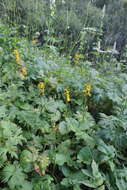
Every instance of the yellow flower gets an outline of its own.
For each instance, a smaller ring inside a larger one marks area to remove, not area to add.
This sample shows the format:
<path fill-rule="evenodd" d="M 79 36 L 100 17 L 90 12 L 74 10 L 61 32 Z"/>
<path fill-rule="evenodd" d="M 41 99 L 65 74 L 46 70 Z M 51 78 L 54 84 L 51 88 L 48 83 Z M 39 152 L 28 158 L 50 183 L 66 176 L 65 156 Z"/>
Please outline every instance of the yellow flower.
<path fill-rule="evenodd" d="M 64 95 L 66 99 L 67 102 L 70 102 L 71 101 L 70 94 L 70 90 L 66 88 L 64 91 Z"/>
<path fill-rule="evenodd" d="M 45 86 L 44 82 L 39 82 L 38 84 L 38 88 L 39 88 L 41 93 L 44 94 Z"/>
<path fill-rule="evenodd" d="M 36 40 L 32 40 L 32 44 L 34 45 L 37 44 L 38 41 Z"/>
<path fill-rule="evenodd" d="M 78 64 L 82 56 L 81 54 L 76 53 L 74 57 L 74 63 L 77 64 Z"/>
<path fill-rule="evenodd" d="M 44 82 L 40 82 L 38 85 L 38 88 L 43 89 L 45 86 Z"/>
<path fill-rule="evenodd" d="M 26 67 L 22 67 L 21 69 L 21 73 L 24 77 L 25 76 L 27 75 L 27 71 Z"/>
<path fill-rule="evenodd" d="M 20 55 L 18 50 L 14 50 L 13 53 L 14 54 L 16 59 L 16 63 L 20 65 L 20 59 L 21 61 L 20 56 Z"/>
<path fill-rule="evenodd" d="M 92 95 L 91 92 L 92 88 L 90 84 L 86 84 L 85 88 L 84 88 L 83 92 L 85 95 L 86 96 L 92 97 L 90 96 Z"/>

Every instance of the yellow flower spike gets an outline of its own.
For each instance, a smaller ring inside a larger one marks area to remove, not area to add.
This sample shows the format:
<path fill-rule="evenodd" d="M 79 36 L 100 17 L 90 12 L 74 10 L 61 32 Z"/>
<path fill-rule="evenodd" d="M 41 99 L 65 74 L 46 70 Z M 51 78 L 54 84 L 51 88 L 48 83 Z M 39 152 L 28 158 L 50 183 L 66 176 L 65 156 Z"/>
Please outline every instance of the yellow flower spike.
<path fill-rule="evenodd" d="M 21 61 L 20 55 L 18 50 L 14 50 L 13 53 L 15 55 L 16 61 L 17 64 L 20 65 L 20 61 Z"/>
<path fill-rule="evenodd" d="M 36 40 L 32 40 L 32 44 L 34 45 L 37 44 L 38 41 Z"/>
<path fill-rule="evenodd" d="M 84 95 L 90 97 L 92 96 L 91 92 L 92 88 L 90 84 L 86 84 L 86 85 L 83 91 Z"/>
<path fill-rule="evenodd" d="M 22 67 L 21 70 L 22 75 L 25 76 L 27 75 L 27 71 L 26 67 Z"/>
<path fill-rule="evenodd" d="M 44 94 L 45 86 L 44 82 L 39 82 L 38 84 L 38 88 L 39 88 L 41 93 Z"/>
<path fill-rule="evenodd" d="M 76 53 L 74 57 L 74 63 L 77 64 L 78 64 L 82 56 L 81 54 Z"/>
<path fill-rule="evenodd" d="M 70 94 L 70 90 L 66 88 L 64 91 L 64 95 L 66 99 L 67 102 L 70 102 L 71 101 Z"/>
<path fill-rule="evenodd" d="M 38 87 L 39 89 L 43 89 L 45 86 L 44 82 L 39 82 Z"/>

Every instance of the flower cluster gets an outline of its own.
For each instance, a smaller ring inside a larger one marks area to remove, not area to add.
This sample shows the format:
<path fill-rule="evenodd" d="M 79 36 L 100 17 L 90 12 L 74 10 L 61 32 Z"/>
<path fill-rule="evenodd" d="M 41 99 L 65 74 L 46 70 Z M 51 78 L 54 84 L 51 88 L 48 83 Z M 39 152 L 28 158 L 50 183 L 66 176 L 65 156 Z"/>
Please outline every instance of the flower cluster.
<path fill-rule="evenodd" d="M 91 97 L 91 91 L 92 89 L 91 84 L 86 84 L 85 88 L 84 88 L 83 92 L 85 95 L 86 96 Z"/>
<path fill-rule="evenodd" d="M 41 94 L 44 94 L 45 86 L 44 82 L 40 82 L 38 83 L 38 87 L 40 90 Z"/>
<path fill-rule="evenodd" d="M 70 102 L 71 101 L 70 94 L 70 90 L 66 88 L 64 91 L 64 95 L 66 99 L 67 102 Z"/>
<path fill-rule="evenodd" d="M 13 52 L 14 56 L 15 54 L 16 62 L 19 66 L 20 64 L 21 69 L 20 67 L 20 75 L 23 79 L 27 74 L 27 69 L 22 63 L 22 61 L 20 57 L 19 51 L 15 49 Z"/>
<path fill-rule="evenodd" d="M 44 154 L 43 154 L 40 156 L 39 157 L 37 161 L 38 162 L 34 164 L 34 169 L 40 176 L 45 175 L 45 173 L 47 169 L 48 165 L 49 167 L 50 161 L 48 155 Z"/>
<path fill-rule="evenodd" d="M 21 74 L 25 77 L 27 75 L 27 71 L 26 67 L 22 67 L 21 70 Z"/>
<path fill-rule="evenodd" d="M 38 40 L 32 40 L 32 44 L 34 45 L 37 44 Z"/>
<path fill-rule="evenodd" d="M 20 56 L 20 55 L 18 50 L 14 50 L 13 53 L 15 55 L 16 61 L 17 64 L 20 65 L 20 59 L 21 61 Z"/>
<path fill-rule="evenodd" d="M 74 63 L 77 64 L 78 64 L 82 56 L 81 54 L 76 53 L 74 57 Z"/>

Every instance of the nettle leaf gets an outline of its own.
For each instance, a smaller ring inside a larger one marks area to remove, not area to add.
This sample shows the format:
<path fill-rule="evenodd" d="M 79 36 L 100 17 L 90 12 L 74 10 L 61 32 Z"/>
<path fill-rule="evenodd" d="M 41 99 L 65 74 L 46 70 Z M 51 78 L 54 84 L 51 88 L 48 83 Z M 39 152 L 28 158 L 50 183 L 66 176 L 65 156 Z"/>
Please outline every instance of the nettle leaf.
<path fill-rule="evenodd" d="M 79 122 L 76 120 L 72 118 L 66 118 L 66 120 L 68 131 L 71 131 L 76 132 L 77 131 L 79 126 Z"/>
<path fill-rule="evenodd" d="M 62 135 L 67 134 L 69 131 L 67 127 L 67 123 L 65 121 L 61 121 L 63 122 L 60 122 L 59 126 L 59 130 Z"/>
<path fill-rule="evenodd" d="M 76 138 L 77 140 L 82 139 L 86 142 L 88 146 L 93 147 L 94 147 L 96 143 L 94 138 L 90 136 L 87 132 L 87 130 L 85 133 L 85 129 L 83 125 L 83 127 L 80 127 L 80 122 L 75 119 L 71 118 L 66 118 L 66 121 L 61 122 L 59 126 L 60 133 L 62 134 L 66 134 L 72 131 L 75 132 Z"/>
<path fill-rule="evenodd" d="M 55 161 L 55 163 L 62 166 L 67 160 L 66 155 L 61 153 L 62 154 L 57 153 L 59 154 L 56 154 Z"/>
<path fill-rule="evenodd" d="M 48 111 L 52 113 L 56 112 L 58 108 L 58 103 L 55 102 L 55 101 L 51 101 L 46 104 L 48 105 L 45 105 L 45 106 L 47 110 Z"/>
<path fill-rule="evenodd" d="M 109 157 L 114 157 L 115 155 L 116 150 L 115 149 L 114 147 L 110 145 L 107 145 L 103 142 L 105 141 L 100 140 L 98 148 L 99 151 L 107 155 L 109 155 Z"/>
<path fill-rule="evenodd" d="M 82 172 L 80 171 L 74 171 L 71 173 L 70 174 L 67 178 L 63 178 L 63 180 L 61 182 L 62 185 L 66 187 L 68 187 L 74 185 L 74 186 L 80 184 L 82 184 L 82 181 L 84 181 L 84 176 Z"/>
<path fill-rule="evenodd" d="M 76 134 L 76 139 L 78 140 L 82 139 L 87 143 L 85 144 L 91 147 L 89 148 L 93 148 L 96 144 L 96 143 L 95 139 L 85 132 L 81 131 L 77 131 Z"/>
<path fill-rule="evenodd" d="M 90 180 L 86 180 L 82 181 L 82 183 L 83 184 L 88 187 L 93 188 L 97 188 L 97 185 L 95 184 Z"/>
<path fill-rule="evenodd" d="M 108 163 L 111 169 L 111 171 L 114 171 L 115 169 L 115 162 L 114 164 L 113 160 L 109 160 Z"/>
<path fill-rule="evenodd" d="M 71 142 L 69 138 L 68 140 L 63 141 L 58 147 L 59 152 L 68 153 L 66 152 L 70 151 Z"/>
<path fill-rule="evenodd" d="M 79 151 L 79 153 L 77 157 L 80 163 L 81 162 L 82 162 L 86 164 L 90 164 L 92 160 L 92 153 L 89 147 L 88 146 L 83 148 Z"/>
<path fill-rule="evenodd" d="M 89 187 L 93 188 L 97 188 L 103 185 L 104 181 L 104 180 L 100 172 L 99 171 L 97 163 L 93 160 L 91 166 L 92 171 L 88 171 L 84 169 L 82 169 L 83 174 L 87 177 L 82 183 L 83 184 Z"/>
<path fill-rule="evenodd" d="M 46 110 L 52 113 L 54 113 L 58 110 L 62 111 L 61 112 L 65 110 L 66 106 L 63 102 L 64 101 L 57 101 L 51 100 L 49 101 L 45 104 Z"/>
<path fill-rule="evenodd" d="M 82 168 L 82 172 L 86 177 L 93 178 L 93 176 L 91 170 L 83 169 Z"/>
<path fill-rule="evenodd" d="M 49 133 L 50 131 L 50 126 L 51 128 L 50 123 L 46 122 L 48 121 L 43 120 L 42 119 L 40 123 L 38 123 L 39 127 L 38 125 L 39 129 L 43 132 L 41 133 Z"/>
<path fill-rule="evenodd" d="M 58 101 L 59 100 L 55 101 L 54 99 L 50 99 L 52 100 L 48 100 L 47 103 L 46 101 L 44 105 L 47 111 L 51 113 L 54 113 L 58 110 L 62 112 L 66 109 L 66 105 L 63 103 L 64 102 L 60 100 Z"/>
<path fill-rule="evenodd" d="M 70 161 L 70 153 L 65 153 L 67 154 L 63 153 L 57 153 L 55 157 L 55 163 L 59 165 L 60 166 L 65 165 L 63 164 Z"/>
<path fill-rule="evenodd" d="M 97 177 L 97 175 L 101 176 L 99 173 L 98 166 L 94 160 L 93 160 L 91 165 L 93 173 L 93 176 L 96 177 Z"/>
<path fill-rule="evenodd" d="M 91 167 L 92 167 L 92 172 L 95 179 L 95 184 L 96 182 L 97 186 L 101 186 L 102 185 L 104 181 L 102 176 L 100 172 L 99 171 L 97 163 L 93 160 Z"/>
<path fill-rule="evenodd" d="M 82 120 L 81 122 L 80 120 L 80 123 L 79 128 L 83 130 L 86 130 L 91 128 L 91 127 L 95 126 L 95 122 L 93 118 L 90 113 L 86 112 L 85 112 L 84 116 Z"/>
<path fill-rule="evenodd" d="M 73 173 L 73 171 L 68 167 L 64 165 L 62 167 L 62 171 L 65 177 L 70 177 Z"/>

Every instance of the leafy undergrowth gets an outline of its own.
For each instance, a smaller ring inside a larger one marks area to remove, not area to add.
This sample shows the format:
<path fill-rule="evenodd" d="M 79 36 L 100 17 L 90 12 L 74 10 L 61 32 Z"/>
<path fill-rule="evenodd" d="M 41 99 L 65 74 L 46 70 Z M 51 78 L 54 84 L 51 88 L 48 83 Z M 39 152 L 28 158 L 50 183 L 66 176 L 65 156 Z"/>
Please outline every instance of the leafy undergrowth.
<path fill-rule="evenodd" d="M 126 132 L 127 128 L 127 74 L 121 72 L 118 66 L 105 62 L 95 68 L 90 62 L 84 60 L 77 55 L 73 65 L 68 58 L 64 56 L 59 56 L 56 47 L 44 47 L 39 49 L 34 45 L 26 40 L 18 37 L 16 30 L 11 29 L 6 26 L 0 25 L 0 32 L 0 126 L 0 173 L 1 189 L 6 190 L 127 190 L 127 136 Z"/>

